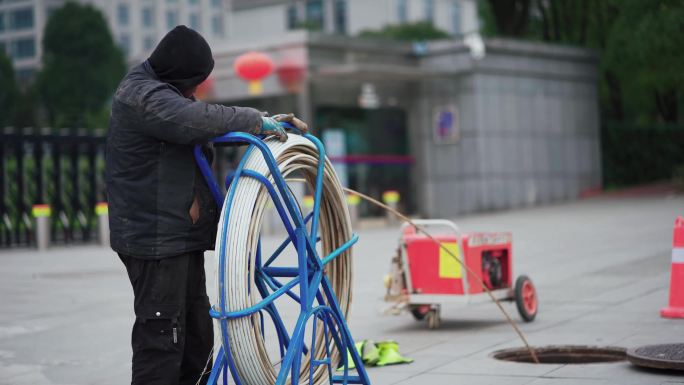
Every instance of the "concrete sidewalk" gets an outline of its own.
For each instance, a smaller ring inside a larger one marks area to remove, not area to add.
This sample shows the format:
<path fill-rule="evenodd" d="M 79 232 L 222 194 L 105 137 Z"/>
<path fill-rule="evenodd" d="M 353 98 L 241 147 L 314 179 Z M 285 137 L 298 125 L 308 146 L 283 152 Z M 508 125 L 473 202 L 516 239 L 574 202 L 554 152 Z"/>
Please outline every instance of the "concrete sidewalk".
<path fill-rule="evenodd" d="M 539 316 L 534 323 L 519 325 L 534 345 L 569 344 L 631 346 L 684 340 L 684 320 L 666 320 L 659 317 L 658 310 L 667 303 L 672 230 L 675 216 L 684 214 L 684 197 L 603 198 L 562 205 L 466 217 L 458 221 L 463 230 L 513 231 L 515 274 L 527 273 L 536 284 L 541 300 Z M 126 384 L 130 375 L 130 327 L 132 323 L 132 294 L 122 265 L 113 252 L 97 247 L 56 248 L 46 253 L 24 250 L 0 251 L 0 384 L 37 385 Z M 384 316 L 382 278 L 396 247 L 398 230 L 392 229 L 362 230 L 355 252 L 354 301 L 350 323 L 355 339 L 396 339 L 403 354 L 415 359 L 414 364 L 368 369 L 374 384 L 635 384 L 661 384 L 684 383 L 684 377 L 635 369 L 627 363 L 580 365 L 537 365 L 501 362 L 488 357 L 494 350 L 522 345 L 493 304 L 443 309 L 440 330 L 428 330 L 425 323 L 414 321 L 410 315 Z M 207 257 L 207 269 L 213 270 L 213 257 Z M 518 320 L 514 305 L 507 305 L 507 309 Z"/>

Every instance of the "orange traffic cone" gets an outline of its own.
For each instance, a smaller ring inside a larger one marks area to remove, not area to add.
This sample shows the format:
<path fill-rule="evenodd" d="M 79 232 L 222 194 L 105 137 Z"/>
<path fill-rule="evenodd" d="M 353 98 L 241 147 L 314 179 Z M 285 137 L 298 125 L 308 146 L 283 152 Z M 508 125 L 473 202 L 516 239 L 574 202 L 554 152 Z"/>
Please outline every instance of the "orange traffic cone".
<path fill-rule="evenodd" d="M 669 306 L 660 310 L 661 316 L 667 318 L 684 318 L 684 218 L 680 216 L 675 220 L 671 269 L 671 275 L 669 299 Z"/>

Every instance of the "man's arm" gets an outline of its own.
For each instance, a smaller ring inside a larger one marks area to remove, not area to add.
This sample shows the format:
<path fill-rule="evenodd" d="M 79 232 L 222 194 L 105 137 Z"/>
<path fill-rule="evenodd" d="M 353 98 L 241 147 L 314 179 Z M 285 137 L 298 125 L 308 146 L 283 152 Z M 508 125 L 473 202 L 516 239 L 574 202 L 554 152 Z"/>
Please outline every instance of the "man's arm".
<path fill-rule="evenodd" d="M 191 100 L 180 95 L 168 86 L 159 86 L 152 90 L 142 97 L 140 109 L 145 118 L 143 130 L 146 134 L 165 141 L 181 144 L 198 144 L 232 131 L 252 132 L 260 130 L 262 122 L 262 115 L 258 110 L 247 107 L 230 107 Z"/>

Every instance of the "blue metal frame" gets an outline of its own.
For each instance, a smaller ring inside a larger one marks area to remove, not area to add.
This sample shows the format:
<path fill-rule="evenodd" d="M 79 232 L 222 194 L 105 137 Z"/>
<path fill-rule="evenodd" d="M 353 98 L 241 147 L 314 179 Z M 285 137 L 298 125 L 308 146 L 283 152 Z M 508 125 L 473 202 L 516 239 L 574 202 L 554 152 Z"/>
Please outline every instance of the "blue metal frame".
<path fill-rule="evenodd" d="M 324 272 L 325 266 L 357 242 L 358 236 L 354 236 L 327 256 L 319 256 L 315 246 L 319 238 L 317 232 L 323 188 L 325 153 L 322 143 L 315 137 L 309 134 L 303 135 L 316 146 L 319 156 L 315 186 L 313 211 L 304 217 L 289 189 L 273 155 L 260 137 L 236 132 L 213 139 L 214 143 L 241 143 L 249 145 L 235 172 L 225 178 L 228 195 L 225 199 L 199 144 L 194 151 L 195 159 L 219 207 L 223 206 L 223 227 L 219 230 L 226 234 L 229 214 L 238 180 L 243 177 L 254 178 L 265 186 L 285 227 L 288 237 L 262 265 L 261 246 L 259 242 L 255 258 L 256 269 L 255 273 L 256 287 L 262 297 L 261 301 L 251 307 L 231 312 L 226 311 L 225 282 L 226 246 L 219 243 L 216 248 L 219 264 L 219 303 L 211 307 L 210 315 L 219 321 L 222 343 L 208 381 L 210 385 L 218 384 L 219 378 L 223 377 L 223 384 L 228 384 L 228 371 L 237 385 L 243 384 L 236 369 L 228 337 L 228 319 L 252 316 L 259 311 L 263 329 L 264 312 L 268 314 L 276 329 L 282 362 L 275 385 L 284 385 L 289 375 L 293 385 L 298 384 L 302 355 L 315 350 L 316 319 L 323 322 L 326 357 L 322 359 L 312 359 L 309 374 L 309 383 L 312 383 L 315 367 L 326 366 L 330 383 L 371 385 L 361 358 L 354 347 L 354 342 L 330 282 Z M 288 333 L 279 314 L 274 301 L 283 295 L 287 295 L 300 304 L 300 314 L 292 334 Z M 244 167 L 249 154 L 256 150 L 261 152 L 273 178 L 273 184 L 262 175 Z M 298 252 L 298 267 L 275 267 L 269 266 L 291 242 Z M 332 343 L 336 346 L 341 355 L 342 375 L 336 375 L 330 355 Z M 309 348 L 304 342 L 305 329 L 312 319 L 312 340 Z M 357 375 L 350 375 L 347 351 L 356 366 Z M 282 284 L 279 279 L 287 277 L 292 279 Z M 298 293 L 293 292 L 296 286 L 300 286 Z M 306 229 L 311 221 L 311 230 Z"/>

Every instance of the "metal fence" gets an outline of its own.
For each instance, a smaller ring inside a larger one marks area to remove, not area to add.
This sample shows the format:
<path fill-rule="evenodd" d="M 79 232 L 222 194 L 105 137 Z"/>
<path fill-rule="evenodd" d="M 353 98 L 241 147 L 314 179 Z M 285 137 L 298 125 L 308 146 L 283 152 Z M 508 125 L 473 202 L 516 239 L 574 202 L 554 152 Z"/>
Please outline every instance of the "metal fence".
<path fill-rule="evenodd" d="M 0 132 L 0 248 L 36 246 L 36 223 L 34 205 L 49 205 L 49 243 L 53 245 L 96 242 L 99 234 L 96 207 L 99 202 L 106 202 L 105 183 L 104 179 L 106 134 L 104 130 L 6 128 Z M 233 146 L 215 148 L 213 170 L 223 180 L 236 166 L 244 149 Z"/>
<path fill-rule="evenodd" d="M 50 237 L 52 244 L 89 242 L 95 239 L 97 220 L 95 212 L 96 202 L 105 200 L 104 183 L 104 154 L 105 136 L 103 131 L 63 129 L 4 128 L 0 135 L 0 247 L 25 246 L 35 244 L 35 220 L 32 214 L 33 205 L 46 204 L 50 206 Z"/>

